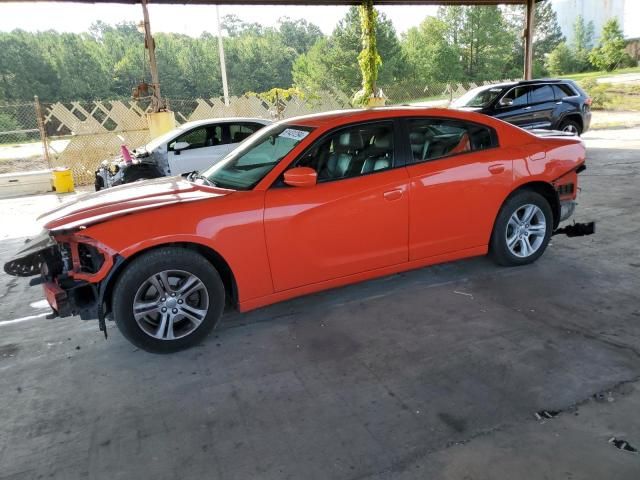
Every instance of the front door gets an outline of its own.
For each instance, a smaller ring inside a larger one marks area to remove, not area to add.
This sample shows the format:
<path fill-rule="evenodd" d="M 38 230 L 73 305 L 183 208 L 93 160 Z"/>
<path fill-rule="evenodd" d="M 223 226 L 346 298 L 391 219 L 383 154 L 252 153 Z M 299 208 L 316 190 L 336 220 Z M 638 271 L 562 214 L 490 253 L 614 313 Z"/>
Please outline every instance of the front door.
<path fill-rule="evenodd" d="M 496 106 L 496 112 L 493 116 L 507 122 L 511 123 L 520 127 L 525 128 L 529 126 L 533 120 L 531 108 L 528 103 L 528 98 L 529 86 L 518 86 L 509 90 L 498 102 Z"/>
<path fill-rule="evenodd" d="M 170 171 L 170 175 L 178 175 L 194 171 L 204 171 L 216 161 L 227 153 L 226 147 L 223 143 L 223 135 L 222 126 L 218 125 L 203 125 L 192 129 L 180 135 L 168 144 L 168 160 Z M 179 149 L 178 146 L 182 146 L 187 143 L 186 148 Z"/>
<path fill-rule="evenodd" d="M 275 290 L 281 291 L 406 262 L 408 258 L 408 177 L 406 169 L 398 163 L 396 132 L 392 121 L 359 124 L 340 129 L 322 137 L 295 161 L 291 166 L 307 166 L 315 169 L 318 174 L 318 184 L 312 187 L 290 187 L 278 182 L 266 192 L 264 222 L 269 257 Z"/>

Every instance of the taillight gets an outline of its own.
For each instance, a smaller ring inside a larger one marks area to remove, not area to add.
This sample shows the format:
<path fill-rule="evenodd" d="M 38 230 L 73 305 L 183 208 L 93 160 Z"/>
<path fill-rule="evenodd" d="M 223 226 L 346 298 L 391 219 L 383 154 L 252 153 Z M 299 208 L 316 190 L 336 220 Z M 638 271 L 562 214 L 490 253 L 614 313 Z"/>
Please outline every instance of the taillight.
<path fill-rule="evenodd" d="M 592 105 L 592 98 L 588 97 L 585 101 L 585 105 L 590 106 Z"/>

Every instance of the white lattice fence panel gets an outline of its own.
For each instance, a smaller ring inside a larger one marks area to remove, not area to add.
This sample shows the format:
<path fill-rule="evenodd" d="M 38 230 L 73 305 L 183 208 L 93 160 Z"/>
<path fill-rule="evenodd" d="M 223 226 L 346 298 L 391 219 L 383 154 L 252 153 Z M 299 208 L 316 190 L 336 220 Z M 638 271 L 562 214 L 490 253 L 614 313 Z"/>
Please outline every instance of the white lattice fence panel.
<path fill-rule="evenodd" d="M 52 165 L 71 168 L 76 184 L 81 185 L 92 184 L 94 180 L 94 172 L 103 160 L 115 158 L 120 152 L 120 148 L 123 143 L 129 146 L 142 146 L 150 140 L 148 130 L 139 130 L 140 131 L 117 132 L 119 133 L 109 132 L 98 134 L 73 136 L 64 151 L 52 156 Z"/>

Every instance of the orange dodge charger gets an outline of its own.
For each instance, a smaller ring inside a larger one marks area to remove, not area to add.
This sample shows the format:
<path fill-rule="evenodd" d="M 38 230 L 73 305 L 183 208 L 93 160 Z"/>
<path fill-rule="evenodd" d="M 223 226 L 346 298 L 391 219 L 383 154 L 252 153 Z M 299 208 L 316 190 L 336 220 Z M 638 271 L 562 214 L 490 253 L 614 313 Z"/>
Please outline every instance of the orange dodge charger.
<path fill-rule="evenodd" d="M 575 224 L 558 230 L 558 225 L 574 212 L 578 175 L 585 167 L 585 149 L 580 139 L 557 132 L 531 133 L 493 118 L 474 113 L 440 109 L 405 108 L 333 112 L 285 120 L 260 130 L 205 173 L 139 182 L 81 196 L 40 217 L 45 229 L 4 266 L 7 273 L 20 276 L 40 275 L 31 284 L 42 283 L 47 300 L 58 316 L 80 315 L 84 319 L 96 318 L 106 335 L 105 319 L 114 320 L 124 336 L 137 346 L 150 352 L 173 352 L 201 342 L 219 321 L 226 303 L 245 311 L 313 292 L 438 263 L 490 253 L 500 265 L 524 265 L 541 257 L 553 233 L 592 234 L 594 224 Z"/>

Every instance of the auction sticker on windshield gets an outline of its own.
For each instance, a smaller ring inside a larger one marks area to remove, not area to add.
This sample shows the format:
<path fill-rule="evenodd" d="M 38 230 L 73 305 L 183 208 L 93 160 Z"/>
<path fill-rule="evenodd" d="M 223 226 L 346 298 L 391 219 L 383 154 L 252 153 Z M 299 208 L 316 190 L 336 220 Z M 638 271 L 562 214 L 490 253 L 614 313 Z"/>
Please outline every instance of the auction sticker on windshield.
<path fill-rule="evenodd" d="M 298 141 L 300 141 L 306 137 L 309 133 L 308 131 L 300 130 L 291 128 L 287 128 L 278 136 Z"/>

